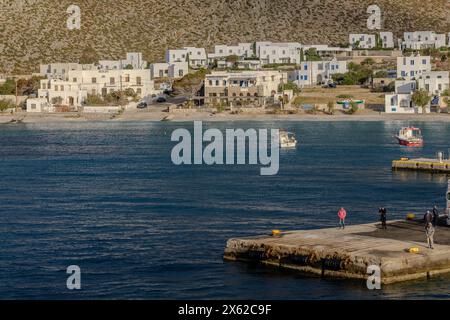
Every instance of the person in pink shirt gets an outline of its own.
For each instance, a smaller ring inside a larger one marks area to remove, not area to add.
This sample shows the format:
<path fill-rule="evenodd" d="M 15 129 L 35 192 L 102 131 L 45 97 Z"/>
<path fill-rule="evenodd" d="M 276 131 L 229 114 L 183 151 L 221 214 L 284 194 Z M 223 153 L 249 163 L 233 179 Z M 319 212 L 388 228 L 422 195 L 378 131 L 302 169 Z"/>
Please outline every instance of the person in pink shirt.
<path fill-rule="evenodd" d="M 338 212 L 338 213 L 340 228 L 345 229 L 345 220 L 347 213 L 346 211 L 342 206 Z"/>

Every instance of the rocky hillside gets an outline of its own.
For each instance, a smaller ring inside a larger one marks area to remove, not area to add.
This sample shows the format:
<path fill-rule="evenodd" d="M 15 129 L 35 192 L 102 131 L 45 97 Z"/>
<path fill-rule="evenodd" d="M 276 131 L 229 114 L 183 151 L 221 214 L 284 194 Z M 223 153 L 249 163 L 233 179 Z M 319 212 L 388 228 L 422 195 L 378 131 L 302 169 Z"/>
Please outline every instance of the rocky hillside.
<path fill-rule="evenodd" d="M 376 2 L 383 10 L 384 29 L 394 31 L 397 35 L 406 30 L 435 30 L 441 32 L 450 32 L 448 0 L 295 0 L 142 0 L 0 0 L 0 72 L 25 72 L 36 71 L 40 62 L 88 60 L 98 58 L 120 58 L 128 51 L 142 51 L 148 61 L 163 60 L 165 48 L 187 45 L 205 46 L 210 49 L 216 43 L 235 43 L 241 41 L 267 40 L 280 41 L 298 41 L 302 43 L 346 44 L 349 32 L 366 32 L 367 6 Z M 70 4 L 77 4 L 81 9 L 81 30 L 68 30 L 65 24 L 69 15 L 66 11 Z"/>

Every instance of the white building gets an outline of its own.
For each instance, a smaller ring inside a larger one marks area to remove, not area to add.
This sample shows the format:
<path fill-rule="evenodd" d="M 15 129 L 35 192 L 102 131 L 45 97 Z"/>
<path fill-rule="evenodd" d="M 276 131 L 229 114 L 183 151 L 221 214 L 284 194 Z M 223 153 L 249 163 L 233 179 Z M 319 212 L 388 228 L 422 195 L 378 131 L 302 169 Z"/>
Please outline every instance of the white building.
<path fill-rule="evenodd" d="M 330 61 L 305 61 L 300 64 L 300 69 L 293 71 L 289 73 L 289 81 L 296 83 L 299 86 L 304 86 L 320 84 L 325 83 L 332 80 L 332 74 L 342 74 L 347 72 L 347 61 L 339 61 L 335 58 Z"/>
<path fill-rule="evenodd" d="M 382 47 L 382 48 L 387 49 L 393 49 L 395 46 L 394 37 L 392 32 L 380 32 L 379 35 Z"/>
<path fill-rule="evenodd" d="M 365 49 L 371 49 L 376 48 L 378 44 L 377 41 L 377 36 L 379 40 L 381 47 L 387 49 L 394 49 L 395 45 L 393 33 L 385 31 L 386 32 L 381 32 L 377 35 L 373 34 L 349 34 L 349 42 L 354 48 Z"/>
<path fill-rule="evenodd" d="M 29 100 L 28 98 L 26 102 L 27 106 L 27 112 L 33 113 L 48 112 L 54 112 L 54 107 L 50 104 L 46 98 L 30 98 Z"/>
<path fill-rule="evenodd" d="M 208 57 L 204 48 L 186 47 L 182 49 L 170 49 L 166 51 L 166 62 L 171 64 L 175 62 L 188 62 L 190 67 L 194 68 L 207 67 L 208 65 Z"/>
<path fill-rule="evenodd" d="M 57 79 L 45 79 L 40 81 L 40 87 L 38 90 L 38 95 L 37 100 L 28 99 L 32 101 L 27 101 L 27 110 L 30 109 L 30 112 L 41 112 L 39 110 L 51 112 L 49 108 L 58 105 L 73 107 L 81 107 L 87 98 L 87 91 L 82 89 L 79 83 Z M 47 104 L 48 105 L 44 106 L 44 99 Z M 47 108 L 47 110 L 43 110 L 43 108 Z M 69 71 L 72 72 L 79 72 L 77 71 Z"/>
<path fill-rule="evenodd" d="M 416 50 L 428 48 L 437 48 L 446 47 L 446 34 L 438 34 L 433 31 L 417 31 L 415 32 L 404 32 L 404 40 L 402 44 L 403 49 L 407 48 Z"/>
<path fill-rule="evenodd" d="M 71 71 L 69 73 L 69 80 L 80 85 L 81 90 L 86 90 L 88 94 L 104 96 L 109 93 L 131 89 L 136 93 L 138 97 L 143 98 L 158 93 L 154 88 L 154 83 L 151 79 L 151 73 L 149 69 L 133 69 L 121 70 L 93 70 Z"/>
<path fill-rule="evenodd" d="M 397 57 L 397 78 L 401 78 L 410 79 L 417 78 L 421 75 L 426 72 L 431 72 L 431 57 L 427 56 L 413 55 L 415 56 L 403 57 Z"/>
<path fill-rule="evenodd" d="M 286 74 L 278 71 L 269 70 L 265 71 L 249 71 L 235 72 L 219 71 L 213 72 L 205 76 L 205 99 L 207 103 L 234 103 L 238 104 L 247 102 L 255 104 L 264 104 L 267 98 L 273 97 L 277 94 L 279 85 L 286 81 Z"/>
<path fill-rule="evenodd" d="M 301 48 L 302 48 L 301 44 L 296 42 L 284 43 L 258 42 L 256 42 L 256 54 L 260 59 L 263 65 L 270 64 L 296 64 L 300 63 Z"/>
<path fill-rule="evenodd" d="M 241 60 L 237 62 L 238 69 L 259 70 L 262 69 L 262 64 L 260 60 Z"/>
<path fill-rule="evenodd" d="M 354 48 L 365 49 L 372 49 L 376 47 L 376 36 L 372 34 L 350 34 L 349 37 L 349 42 Z"/>
<path fill-rule="evenodd" d="M 327 45 L 304 45 L 303 47 L 302 45 L 303 52 L 307 52 L 310 49 L 315 49 L 318 55 L 322 57 L 334 57 L 338 55 L 340 55 L 344 53 L 350 53 L 352 52 L 352 48 L 331 47 Z"/>
<path fill-rule="evenodd" d="M 410 80 L 395 80 L 395 93 L 385 95 L 385 113 L 417 113 L 419 109 L 415 107 L 412 101 L 412 93 L 417 89 L 417 85 L 416 81 Z"/>
<path fill-rule="evenodd" d="M 138 52 L 132 52 L 126 54 L 126 59 L 118 60 L 99 60 L 99 68 L 104 70 L 108 70 L 129 69 L 127 68 L 136 69 L 145 69 L 147 66 L 147 62 L 143 58 L 142 53 Z"/>
<path fill-rule="evenodd" d="M 252 47 L 252 43 L 240 43 L 237 45 L 216 45 L 214 49 L 214 53 L 208 55 L 209 60 L 210 59 L 218 59 L 223 58 L 234 55 L 239 57 L 242 58 L 249 58 L 253 56 L 254 54 Z"/>
<path fill-rule="evenodd" d="M 49 64 L 40 64 L 40 71 L 39 75 L 45 77 L 49 79 L 55 79 L 68 80 L 68 72 L 75 70 L 89 70 L 97 68 L 92 64 L 67 63 L 53 63 Z"/>
<path fill-rule="evenodd" d="M 151 77 L 152 79 L 163 78 L 173 78 L 178 79 L 183 77 L 188 74 L 189 70 L 188 63 L 186 62 L 174 62 L 172 63 L 154 63 L 150 65 Z"/>
<path fill-rule="evenodd" d="M 419 89 L 423 89 L 427 91 L 434 96 L 440 96 L 444 91 L 449 89 L 449 71 L 432 71 L 430 72 L 426 72 L 421 75 L 417 80 Z"/>

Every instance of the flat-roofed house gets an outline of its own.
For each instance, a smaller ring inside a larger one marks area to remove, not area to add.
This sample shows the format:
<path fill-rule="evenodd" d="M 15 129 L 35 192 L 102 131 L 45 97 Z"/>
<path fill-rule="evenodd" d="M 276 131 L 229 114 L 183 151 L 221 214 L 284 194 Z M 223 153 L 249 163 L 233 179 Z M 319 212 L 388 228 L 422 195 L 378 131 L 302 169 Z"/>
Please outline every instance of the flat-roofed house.
<path fill-rule="evenodd" d="M 172 63 L 154 63 L 150 65 L 151 75 L 151 79 L 166 78 L 171 78 L 178 79 L 183 77 L 188 74 L 189 70 L 188 66 L 188 62 L 174 62 Z"/>
<path fill-rule="evenodd" d="M 395 93 L 385 94 L 385 113 L 418 113 L 418 108 L 415 107 L 412 101 L 412 93 L 417 89 L 417 85 L 416 81 L 412 80 L 395 80 Z"/>
<path fill-rule="evenodd" d="M 40 81 L 40 87 L 38 90 L 38 97 L 39 101 L 31 99 L 29 103 L 27 101 L 27 111 L 32 112 L 39 112 L 44 111 L 42 106 L 43 98 L 47 103 L 47 111 L 51 112 L 50 107 L 53 107 L 57 105 L 61 105 L 76 108 L 81 107 L 87 98 L 87 91 L 82 89 L 80 84 L 76 82 L 68 81 L 57 79 L 45 79 Z M 35 108 L 34 103 L 42 107 Z M 78 71 L 70 71 L 74 73 Z"/>
<path fill-rule="evenodd" d="M 350 34 L 349 37 L 349 42 L 354 48 L 363 49 L 372 49 L 376 47 L 376 36 L 373 34 Z"/>
<path fill-rule="evenodd" d="M 423 89 L 427 91 L 434 96 L 441 96 L 445 91 L 449 89 L 449 71 L 432 71 L 430 72 L 426 72 L 421 75 L 417 80 L 419 89 Z"/>
<path fill-rule="evenodd" d="M 174 62 L 188 62 L 190 67 L 195 68 L 208 67 L 208 57 L 205 49 L 203 48 L 190 47 L 186 47 L 181 49 L 168 49 L 166 52 L 166 62 L 171 64 Z"/>
<path fill-rule="evenodd" d="M 301 62 L 298 70 L 293 71 L 289 72 L 289 81 L 296 83 L 299 86 L 305 86 L 321 84 L 326 83 L 332 79 L 332 75 L 337 74 L 342 74 L 348 71 L 346 61 L 339 61 L 335 58 L 330 61 L 307 61 Z"/>
<path fill-rule="evenodd" d="M 402 44 L 402 48 L 405 49 L 405 48 L 417 50 L 429 48 L 437 48 L 446 47 L 446 34 L 438 34 L 433 31 L 416 31 L 414 32 L 404 32 L 404 38 Z"/>
<path fill-rule="evenodd" d="M 405 56 L 401 57 L 397 57 L 397 78 L 411 79 L 415 79 L 419 77 L 424 73 L 431 71 L 431 57 L 429 56 L 414 55 L 409 57 Z"/>
<path fill-rule="evenodd" d="M 136 93 L 138 97 L 143 98 L 159 92 L 154 89 L 154 82 L 151 78 L 151 73 L 150 69 L 121 69 L 117 70 L 91 70 L 73 71 L 69 72 L 69 80 L 80 85 L 81 89 L 86 90 L 88 94 L 105 96 L 109 93 L 117 91 L 123 91 L 127 89 L 131 89 Z"/>
<path fill-rule="evenodd" d="M 278 71 L 249 71 L 235 72 L 217 71 L 205 76 L 205 103 L 211 105 L 223 103 L 224 104 L 242 105 L 246 104 L 259 105 L 264 105 L 268 98 L 275 96 L 278 91 L 279 85 L 286 81 L 286 74 Z"/>
<path fill-rule="evenodd" d="M 254 45 L 251 43 L 240 43 L 236 45 L 216 45 L 214 48 L 214 54 L 207 56 L 209 57 L 218 59 L 223 58 L 230 56 L 237 56 L 241 58 L 251 58 L 254 54 L 252 47 Z"/>
<path fill-rule="evenodd" d="M 301 49 L 302 47 L 300 43 L 294 42 L 281 43 L 261 42 L 256 42 L 256 54 L 262 62 L 262 65 L 273 64 L 296 64 L 300 63 Z"/>
<path fill-rule="evenodd" d="M 379 35 L 381 42 L 382 48 L 387 49 L 393 49 L 395 46 L 394 37 L 392 32 L 380 32 Z"/>
<path fill-rule="evenodd" d="M 147 66 L 147 62 L 143 58 L 142 53 L 138 52 L 130 52 L 126 54 L 126 58 L 119 60 L 100 60 L 98 66 L 99 69 L 107 70 L 132 69 L 145 69 Z"/>

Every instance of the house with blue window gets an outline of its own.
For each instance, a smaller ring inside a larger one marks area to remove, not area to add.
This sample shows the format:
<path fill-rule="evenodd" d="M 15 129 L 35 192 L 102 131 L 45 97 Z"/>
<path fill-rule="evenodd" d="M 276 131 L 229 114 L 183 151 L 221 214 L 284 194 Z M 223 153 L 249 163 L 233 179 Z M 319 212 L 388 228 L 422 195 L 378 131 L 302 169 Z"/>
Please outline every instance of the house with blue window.
<path fill-rule="evenodd" d="M 346 61 L 340 61 L 335 58 L 329 61 L 307 61 L 301 62 L 298 69 L 290 72 L 288 76 L 288 80 L 295 83 L 299 86 L 319 85 L 332 81 L 332 74 L 345 73 L 348 71 Z"/>
<path fill-rule="evenodd" d="M 431 71 L 431 56 L 421 56 L 420 54 L 416 54 L 418 55 L 397 57 L 397 78 L 403 78 L 406 80 L 417 79 L 423 74 Z"/>

